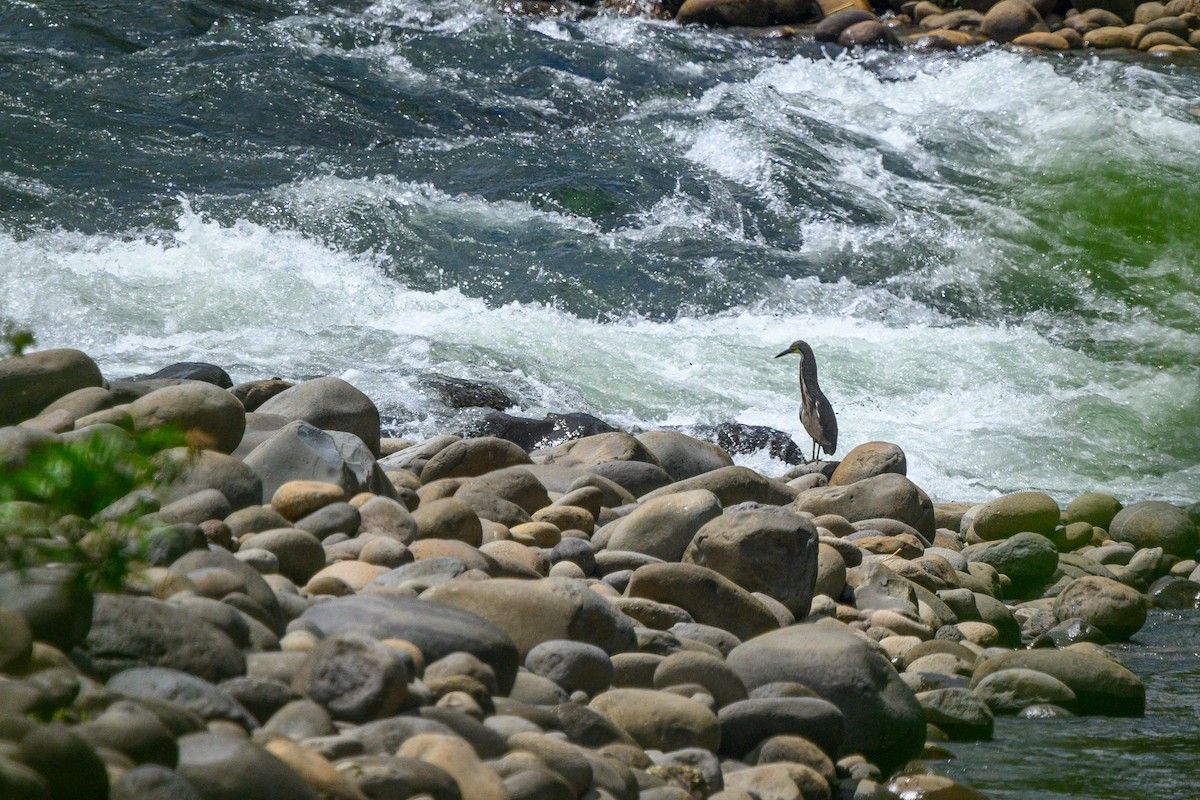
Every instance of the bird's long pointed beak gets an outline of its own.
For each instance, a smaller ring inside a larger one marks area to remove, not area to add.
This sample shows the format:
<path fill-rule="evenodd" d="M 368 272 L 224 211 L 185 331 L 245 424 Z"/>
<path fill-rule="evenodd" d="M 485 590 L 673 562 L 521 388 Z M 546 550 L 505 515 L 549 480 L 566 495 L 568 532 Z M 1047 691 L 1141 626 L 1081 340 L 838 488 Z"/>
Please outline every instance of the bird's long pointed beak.
<path fill-rule="evenodd" d="M 789 349 L 780 353 L 773 358 L 778 358 L 791 353 L 793 351 Z"/>

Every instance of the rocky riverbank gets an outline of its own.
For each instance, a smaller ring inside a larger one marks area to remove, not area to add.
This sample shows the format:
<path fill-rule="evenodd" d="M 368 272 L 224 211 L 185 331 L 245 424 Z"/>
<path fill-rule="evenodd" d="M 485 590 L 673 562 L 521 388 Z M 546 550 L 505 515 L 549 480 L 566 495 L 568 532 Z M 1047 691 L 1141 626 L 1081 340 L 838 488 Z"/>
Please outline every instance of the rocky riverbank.
<path fill-rule="evenodd" d="M 951 50 L 992 43 L 1039 51 L 1102 50 L 1117 53 L 1143 52 L 1160 57 L 1194 56 L 1200 52 L 1200 0 L 1172 0 L 1137 4 L 1132 0 L 917 0 L 894 0 L 839 4 L 841 9 L 822 17 L 817 5 L 804 0 L 686 0 L 682 2 L 657 2 L 649 6 L 635 0 L 605 0 L 599 3 L 503 1 L 500 7 L 507 12 L 579 17 L 597 13 L 597 9 L 674 20 L 680 23 L 753 29 L 771 35 L 811 38 L 845 48 L 898 47 Z"/>
<path fill-rule="evenodd" d="M 1137 635 L 1149 607 L 1194 608 L 1200 595 L 1196 509 L 1084 493 L 1063 508 L 1041 492 L 1018 492 L 981 504 L 935 502 L 906 477 L 906 456 L 897 445 L 873 441 L 842 459 L 766 476 L 736 465 L 724 448 L 674 431 L 628 432 L 509 420 L 505 437 L 444 435 L 417 443 L 385 438 L 374 402 L 339 378 L 234 385 L 218 367 L 180 364 L 143 380 L 105 380 L 94 362 L 78 350 L 49 350 L 0 363 L 0 465 L 9 477 L 61 442 L 116 441 L 169 425 L 192 445 L 161 453 L 166 479 L 130 493 L 89 518 L 52 519 L 19 493 L 0 506 L 5 535 L 85 544 L 135 507 L 140 521 L 121 530 L 142 542 L 124 593 L 80 589 L 73 567 L 48 563 L 0 571 L 0 796 L 28 798 L 513 798 L 903 798 L 980 796 L 919 761 L 945 754 L 946 741 L 987 739 L 995 716 L 1141 715 L 1145 685 L 1102 647 Z"/>

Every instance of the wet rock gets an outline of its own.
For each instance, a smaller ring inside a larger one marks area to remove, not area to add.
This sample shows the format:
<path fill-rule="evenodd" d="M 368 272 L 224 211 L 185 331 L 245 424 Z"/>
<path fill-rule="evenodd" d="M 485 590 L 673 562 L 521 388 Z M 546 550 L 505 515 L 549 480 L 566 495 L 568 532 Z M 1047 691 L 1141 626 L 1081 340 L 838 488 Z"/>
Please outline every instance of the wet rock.
<path fill-rule="evenodd" d="M 839 708 L 846 718 L 845 750 L 862 753 L 885 769 L 905 762 L 919 753 L 923 744 L 925 727 L 924 714 L 912 691 L 905 685 L 886 658 L 853 633 L 817 624 L 798 624 L 745 642 L 730 653 L 727 661 L 751 692 L 760 686 L 785 681 L 802 683 Z"/>
<path fill-rule="evenodd" d="M 49 349 L 0 360 L 0 397 L 6 399 L 0 411 L 0 426 L 12 425 L 35 416 L 46 406 L 71 392 L 88 387 L 99 387 L 103 385 L 103 378 L 98 367 L 92 359 L 80 351 L 71 349 Z"/>
<path fill-rule="evenodd" d="M 482 420 L 468 427 L 464 434 L 473 437 L 496 437 L 513 442 L 528 452 L 557 446 L 567 441 L 617 431 L 611 425 L 591 415 L 582 413 L 570 413 L 564 414 L 550 413 L 540 420 L 513 416 L 502 413 L 489 413 Z"/>
<path fill-rule="evenodd" d="M 1009 42 L 1023 34 L 1034 32 L 1048 32 L 1047 27 L 1034 7 L 1024 0 L 1002 0 L 988 10 L 980 27 L 980 33 L 998 42 Z"/>
<path fill-rule="evenodd" d="M 1194 555 L 1198 545 L 1197 528 L 1184 509 L 1162 501 L 1146 501 L 1128 505 L 1113 517 L 1108 533 L 1116 540 L 1131 543 L 1139 549 L 1162 547 L 1165 552 L 1181 558 L 1190 558 Z"/>
<path fill-rule="evenodd" d="M 975 741 L 991 739 L 994 725 L 993 716 L 987 705 L 972 691 L 964 688 L 944 688 L 920 692 L 915 696 L 925 711 L 926 720 L 945 732 L 954 741 Z"/>
<path fill-rule="evenodd" d="M 501 412 L 517 403 L 500 387 L 490 382 L 459 378 L 438 374 L 429 374 L 424 381 L 425 385 L 432 390 L 451 408 L 491 408 Z"/>
<path fill-rule="evenodd" d="M 870 12 L 857 8 L 846 8 L 822 18 L 814 29 L 814 37 L 816 41 L 827 42 L 836 42 L 843 31 L 856 24 L 866 21 L 877 21 L 875 15 Z M 843 481 L 847 483 L 854 481 Z"/>
<path fill-rule="evenodd" d="M 1012 44 L 1042 50 L 1063 51 L 1071 49 L 1071 45 L 1066 38 L 1055 33 L 1041 32 L 1034 32 L 1019 36 L 1012 40 Z"/>
<path fill-rule="evenodd" d="M 1022 668 L 1010 668 L 990 673 L 974 686 L 973 690 L 996 714 L 1014 714 L 1030 706 L 1049 703 L 1069 708 L 1075 706 L 1075 693 L 1065 684 L 1048 673 Z"/>
<path fill-rule="evenodd" d="M 733 454 L 748 454 L 765 451 L 772 457 L 792 465 L 800 464 L 805 461 L 803 452 L 795 443 L 789 434 L 779 430 L 763 426 L 753 426 L 732 422 L 725 422 L 713 427 L 701 426 L 694 431 L 696 436 L 713 442 L 727 452 Z"/>
<path fill-rule="evenodd" d="M 1129 640 L 1146 622 L 1146 608 L 1141 593 L 1112 579 L 1096 576 L 1084 576 L 1073 581 L 1055 598 L 1054 611 L 1060 620 L 1079 618 L 1097 627 L 1110 639 L 1120 641 Z"/>

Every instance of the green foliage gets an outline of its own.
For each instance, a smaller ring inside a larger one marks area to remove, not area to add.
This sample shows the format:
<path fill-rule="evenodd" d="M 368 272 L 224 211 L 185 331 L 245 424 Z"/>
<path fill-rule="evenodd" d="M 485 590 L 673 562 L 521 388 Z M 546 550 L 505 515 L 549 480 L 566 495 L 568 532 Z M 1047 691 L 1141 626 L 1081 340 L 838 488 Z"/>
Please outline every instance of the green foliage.
<path fill-rule="evenodd" d="M 27 348 L 34 344 L 35 338 L 31 331 L 19 327 L 16 323 L 6 319 L 0 319 L 0 357 L 21 356 Z"/>
<path fill-rule="evenodd" d="M 80 588 L 121 589 L 132 565 L 139 559 L 148 527 L 140 518 L 148 509 L 133 493 L 139 489 L 152 489 L 174 480 L 185 464 L 155 456 L 163 449 L 184 444 L 181 432 L 162 429 L 134 435 L 109 430 L 76 440 L 46 443 L 32 447 L 15 468 L 0 471 L 0 561 L 22 569 L 37 564 L 56 562 L 78 565 Z"/>

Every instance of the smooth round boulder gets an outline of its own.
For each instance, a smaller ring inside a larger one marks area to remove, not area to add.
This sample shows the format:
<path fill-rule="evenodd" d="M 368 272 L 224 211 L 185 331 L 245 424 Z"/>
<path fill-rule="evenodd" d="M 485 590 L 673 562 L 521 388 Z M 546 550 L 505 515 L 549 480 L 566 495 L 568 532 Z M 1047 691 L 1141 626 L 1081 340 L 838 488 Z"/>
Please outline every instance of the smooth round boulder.
<path fill-rule="evenodd" d="M 1099 49 L 1122 48 L 1133 48 L 1133 32 L 1125 27 L 1106 26 L 1089 31 L 1083 35 L 1083 41 L 1089 46 Z"/>
<path fill-rule="evenodd" d="M 197 790 L 184 778 L 171 769 L 156 764 L 143 764 L 123 774 L 113 782 L 109 800 L 204 800 Z"/>
<path fill-rule="evenodd" d="M 779 601 L 798 618 L 807 615 L 815 589 L 818 567 L 818 539 L 816 528 L 807 518 L 783 509 L 765 508 L 727 513 L 709 520 L 696 532 L 682 557 L 682 562 L 706 567 L 721 574 L 749 592 L 761 592 Z"/>
<path fill-rule="evenodd" d="M 1198 544 L 1197 527 L 1184 509 L 1163 501 L 1142 501 L 1125 507 L 1113 517 L 1108 530 L 1111 537 L 1118 541 L 1129 542 L 1139 549 L 1161 547 L 1166 553 L 1181 558 L 1191 558 L 1195 556 Z"/>
<path fill-rule="evenodd" d="M 779 621 L 767 606 L 752 594 L 713 570 L 693 564 L 671 563 L 652 563 L 635 569 L 624 594 L 630 597 L 641 597 L 682 608 L 689 613 L 694 621 L 726 630 L 734 636 L 744 641 L 764 632 L 777 629 L 780 625 Z"/>
<path fill-rule="evenodd" d="M 653 680 L 656 690 L 683 684 L 696 684 L 704 687 L 713 698 L 718 708 L 748 699 L 748 694 L 738 675 L 725 663 L 724 659 L 701 651 L 686 650 L 670 654 L 655 669 Z"/>
<path fill-rule="evenodd" d="M 407 688 L 411 678 L 406 662 L 397 651 L 368 636 L 358 633 L 342 633 L 324 639 L 310 652 L 293 680 L 293 687 L 300 693 L 326 708 L 334 719 L 358 723 L 394 715 L 409 699 Z"/>
<path fill-rule="evenodd" d="M 224 720 L 236 723 L 250 731 L 259 725 L 251 714 L 224 690 L 210 682 L 179 670 L 157 667 L 138 667 L 120 672 L 109 679 L 105 686 L 108 692 L 116 697 L 161 699 L 190 711 L 207 721 Z"/>
<path fill-rule="evenodd" d="M 440 539 L 461 541 L 473 547 L 479 547 L 482 543 L 482 523 L 470 505 L 458 498 L 451 497 L 421 503 L 412 516 L 416 526 L 416 539 Z"/>
<path fill-rule="evenodd" d="M 389 497 L 375 496 L 358 506 L 360 518 L 358 533 L 389 538 L 405 545 L 410 544 L 419 536 L 419 524 L 405 505 Z"/>
<path fill-rule="evenodd" d="M 830 625 L 801 623 L 746 641 L 730 652 L 727 662 L 741 678 L 748 690 L 775 683 L 792 682 L 804 684 L 840 709 L 846 720 L 844 749 L 848 752 L 860 752 L 887 771 L 920 754 L 925 734 L 924 712 L 912 692 L 885 657 L 854 633 Z"/>
<path fill-rule="evenodd" d="M 380 454 L 380 417 L 377 407 L 366 395 L 344 380 L 333 377 L 322 377 L 297 384 L 271 397 L 256 408 L 257 413 L 277 415 L 293 421 L 303 421 L 322 430 L 350 433 L 358 437 L 377 458 Z"/>
<path fill-rule="evenodd" d="M 58 721 L 35 727 L 21 739 L 15 754 L 19 761 L 36 771 L 45 780 L 50 796 L 55 800 L 106 800 L 109 796 L 109 779 L 103 762 L 92 747 L 72 729 Z"/>
<path fill-rule="evenodd" d="M 586 469 L 609 461 L 634 461 L 643 462 L 659 466 L 654 456 L 638 439 L 627 433 L 614 431 L 596 434 L 568 441 L 549 449 L 534 451 L 535 461 L 540 464 L 551 464 L 561 467 L 574 467 Z"/>
<path fill-rule="evenodd" d="M 829 486 L 836 486 L 850 484 L 862 479 L 888 473 L 906 475 L 907 469 L 906 457 L 902 449 L 896 444 L 880 441 L 872 441 L 856 446 L 843 458 L 829 478 Z M 875 21 L 871 18 L 865 21 Z"/>
<path fill-rule="evenodd" d="M 75 731 L 95 747 L 106 747 L 123 753 L 136 763 L 153 763 L 168 767 L 174 767 L 178 757 L 178 750 L 175 738 L 171 731 L 155 714 L 139 703 L 131 701 L 114 702 L 96 718 L 78 727 Z"/>
<path fill-rule="evenodd" d="M 834 514 L 843 517 L 851 523 L 870 519 L 881 518 L 898 520 L 911 526 L 929 540 L 934 536 L 934 511 L 932 502 L 924 492 L 904 476 L 893 473 L 885 473 L 846 485 L 819 487 L 807 490 L 798 495 L 791 505 L 792 510 L 817 515 Z"/>
<path fill-rule="evenodd" d="M 482 492 L 490 494 L 515 504 L 528 514 L 532 514 L 551 503 L 546 486 L 525 466 L 514 466 L 495 470 L 475 478 L 463 487 L 463 491 Z"/>
<path fill-rule="evenodd" d="M 421 471 L 420 477 L 423 485 L 443 478 L 480 476 L 495 470 L 532 463 L 528 454 L 515 443 L 495 437 L 481 437 L 460 440 L 449 445 L 430 458 Z"/>
<path fill-rule="evenodd" d="M 1075 706 L 1076 695 L 1065 683 L 1046 673 L 1025 668 L 1010 668 L 990 673 L 974 686 L 973 690 L 995 714 L 1014 714 L 1030 706 L 1049 703 L 1069 709 Z"/>
<path fill-rule="evenodd" d="M 270 500 L 270 507 L 286 520 L 294 522 L 310 515 L 329 505 L 343 501 L 346 494 L 343 487 L 334 483 L 312 480 L 292 480 L 282 484 L 274 491 Z"/>
<path fill-rule="evenodd" d="M 469 743 L 455 735 L 425 733 L 411 737 L 402 744 L 396 754 L 399 758 L 414 758 L 442 769 L 452 777 L 461 791 L 463 800 L 491 800 L 506 796 L 501 778 L 484 764 Z"/>
<path fill-rule="evenodd" d="M 75 650 L 75 656 L 91 675 L 107 678 L 135 667 L 164 667 L 189 673 L 214 683 L 244 674 L 246 669 L 244 657 L 225 634 L 199 616 L 166 603 L 149 598 L 123 595 L 101 594 L 96 596 L 92 627 L 86 638 Z"/>
<path fill-rule="evenodd" d="M 469 652 L 494 669 L 501 694 L 507 694 L 513 684 L 520 661 L 517 649 L 512 640 L 500 627 L 475 614 L 442 603 L 390 594 L 364 594 L 337 598 L 312 606 L 293 623 L 294 628 L 311 631 L 321 637 L 351 632 L 360 632 L 377 639 L 402 639 L 417 645 L 428 664 L 454 652 Z M 421 562 L 398 569 L 417 567 Z"/>
<path fill-rule="evenodd" d="M 733 703 L 720 709 L 718 717 L 721 727 L 721 755 L 729 758 L 742 759 L 764 741 L 779 735 L 799 736 L 814 743 L 832 760 L 840 756 L 846 731 L 846 720 L 840 709 L 831 702 L 813 697 L 772 697 L 748 699 Z"/>
<path fill-rule="evenodd" d="M 611 523 L 603 529 L 607 539 L 606 549 L 637 552 L 667 561 L 680 561 L 695 535 L 704 524 L 720 516 L 721 504 L 714 494 L 704 489 L 667 495 L 645 501 L 629 514 Z"/>
<path fill-rule="evenodd" d="M 17 674 L 25 670 L 32 656 L 34 643 L 33 632 L 23 616 L 15 610 L 0 606 L 0 673 Z"/>
<path fill-rule="evenodd" d="M 733 466 L 733 461 L 730 455 L 719 446 L 676 431 L 661 430 L 642 433 L 635 437 L 647 448 L 667 473 L 676 481 L 687 479 L 724 467 Z"/>
<path fill-rule="evenodd" d="M 1030 585 L 1045 581 L 1053 575 L 1058 565 L 1058 549 L 1047 537 L 1034 533 L 1022 532 L 1001 540 L 966 547 L 961 553 L 969 562 L 984 563 L 993 567 L 999 572 L 1008 576 L 1016 584 Z"/>
<path fill-rule="evenodd" d="M 270 503 L 275 490 L 291 480 L 310 480 L 336 484 L 341 487 L 347 499 L 364 491 L 391 497 L 397 492 L 367 445 L 356 435 L 339 431 L 326 431 L 302 421 L 293 421 L 275 429 L 243 458 L 245 463 L 253 469 L 263 482 L 263 503 Z"/>
<path fill-rule="evenodd" d="M 159 458 L 168 459 L 180 468 L 181 472 L 160 494 L 159 499 L 165 504 L 206 489 L 218 490 L 224 497 L 234 512 L 261 503 L 262 491 L 262 482 L 255 472 L 240 459 L 210 450 L 190 450 L 186 448 L 173 448 L 161 452 Z"/>
<path fill-rule="evenodd" d="M 1055 598 L 1054 609 L 1056 616 L 1061 620 L 1077 618 L 1097 627 L 1111 640 L 1122 641 L 1130 639 L 1145 623 L 1147 615 L 1144 599 L 1140 592 L 1115 580 L 1099 576 L 1084 576 L 1073 581 Z"/>
<path fill-rule="evenodd" d="M 240 402 L 230 393 L 211 384 L 200 382 L 189 382 L 155 390 L 133 401 L 128 409 L 133 420 L 135 432 L 171 426 L 179 429 L 191 446 L 204 450 L 215 450 L 222 453 L 232 453 L 240 442 L 246 427 L 245 411 Z"/>
<path fill-rule="evenodd" d="M 319 800 L 317 793 L 306 784 L 298 774 L 258 745 L 246 739 L 206 732 L 183 735 L 179 740 L 179 761 L 176 771 L 195 787 L 204 800 L 242 800 L 251 796 L 257 800 Z"/>
<path fill-rule="evenodd" d="M 860 22 L 876 20 L 875 16 L 869 11 L 857 8 L 844 8 L 822 18 L 814 28 L 814 37 L 816 41 L 827 42 L 836 42 L 843 31 L 849 27 Z"/>
<path fill-rule="evenodd" d="M 273 554 L 278 560 L 278 571 L 298 585 L 303 585 L 314 575 L 326 566 L 325 550 L 318 539 L 310 533 L 294 528 L 284 528 L 252 534 L 240 543 L 239 552 L 254 549 L 261 549 Z"/>
<path fill-rule="evenodd" d="M 1001 0 L 987 11 L 980 26 L 980 33 L 996 41 L 1003 43 L 1010 42 L 1022 34 L 1034 32 L 1049 32 L 1047 27 L 1035 8 L 1025 0 Z"/>
<path fill-rule="evenodd" d="M 1005 539 L 1021 532 L 1034 532 L 1048 537 L 1059 523 L 1060 511 L 1056 502 L 1046 494 L 1040 492 L 1026 491 L 1002 496 L 986 503 L 974 516 L 972 526 L 975 534 L 985 541 Z M 1005 0 L 1013 2 L 1023 2 L 1023 0 Z"/>
<path fill-rule="evenodd" d="M 637 741 L 641 747 L 667 751 L 696 747 L 715 753 L 720 745 L 721 732 L 717 717 L 704 705 L 694 700 L 668 693 L 639 689 L 612 689 L 592 699 L 590 707 L 615 723 Z"/>
<path fill-rule="evenodd" d="M 991 739 L 994 727 L 993 714 L 985 703 L 972 691 L 961 687 L 947 687 L 920 692 L 915 696 L 925 711 L 926 721 L 936 726 L 950 737 L 951 741 L 975 741 Z"/>
<path fill-rule="evenodd" d="M 91 358 L 79 350 L 62 348 L 44 350 L 0 360 L 0 396 L 5 400 L 0 406 L 0 427 L 16 424 L 35 416 L 53 402 L 74 391 L 90 387 L 101 387 L 104 382 L 99 368 Z"/>
<path fill-rule="evenodd" d="M 524 657 L 536 646 L 546 641 L 568 639 L 595 645 L 610 654 L 634 649 L 636 642 L 632 622 L 611 604 L 580 582 L 565 578 L 544 578 L 536 581 L 499 578 L 485 581 L 450 581 L 431 588 L 422 595 L 424 599 L 467 611 L 489 621 L 507 633 Z"/>
<path fill-rule="evenodd" d="M 1107 494 L 1093 492 L 1081 494 L 1069 503 L 1066 510 L 1066 519 L 1067 523 L 1085 522 L 1093 526 L 1108 529 L 1112 520 L 1123 508 L 1122 504 L 1115 498 Z"/>
<path fill-rule="evenodd" d="M 1070 688 L 1076 695 L 1075 710 L 1081 714 L 1094 714 L 1110 716 L 1142 716 L 1145 711 L 1145 684 L 1122 665 L 1103 656 L 1071 648 L 1067 649 L 1036 649 L 1002 653 L 981 661 L 974 671 L 971 681 L 972 689 L 993 673 L 1009 669 L 1029 669 L 1049 674 Z"/>
<path fill-rule="evenodd" d="M 553 681 L 569 693 L 579 690 L 590 696 L 594 696 L 606 690 L 613 684 L 613 665 L 610 657 L 603 649 L 586 643 L 567 640 L 549 640 L 534 646 L 525 657 L 525 666 L 532 672 Z"/>

